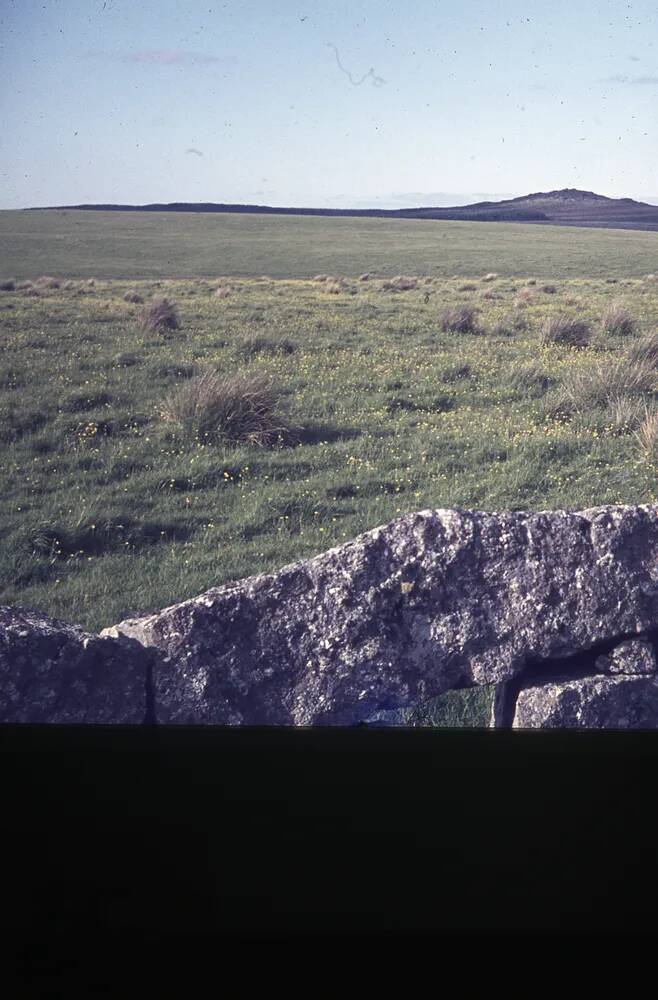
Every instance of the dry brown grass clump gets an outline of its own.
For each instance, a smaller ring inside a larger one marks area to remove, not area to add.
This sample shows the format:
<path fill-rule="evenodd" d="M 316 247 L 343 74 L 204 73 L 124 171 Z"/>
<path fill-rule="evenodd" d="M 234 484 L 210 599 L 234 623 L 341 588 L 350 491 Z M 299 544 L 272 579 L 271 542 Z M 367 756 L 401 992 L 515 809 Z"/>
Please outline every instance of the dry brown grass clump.
<path fill-rule="evenodd" d="M 349 286 L 346 280 L 342 277 L 328 278 L 325 283 L 325 292 L 332 294 L 339 294 L 348 291 Z"/>
<path fill-rule="evenodd" d="M 461 292 L 475 291 L 477 287 L 474 283 L 466 283 L 458 286 L 457 290 Z"/>
<path fill-rule="evenodd" d="M 516 333 L 525 332 L 528 328 L 528 324 L 525 318 L 520 315 L 509 315 L 498 320 L 491 329 L 492 336 L 497 337 L 511 337 Z"/>
<path fill-rule="evenodd" d="M 579 348 L 588 346 L 590 339 L 590 328 L 587 322 L 568 315 L 564 314 L 549 317 L 544 322 L 541 329 L 541 345 L 546 346 L 550 344 L 562 345 Z"/>
<path fill-rule="evenodd" d="M 518 292 L 513 304 L 515 308 L 523 308 L 532 302 L 534 297 L 531 289 L 527 288 L 521 288 Z"/>
<path fill-rule="evenodd" d="M 629 363 L 634 364 L 644 365 L 658 371 L 658 332 L 654 332 L 638 341 L 632 346 L 628 354 Z"/>
<path fill-rule="evenodd" d="M 143 299 L 138 293 L 129 291 L 124 294 L 123 298 L 125 302 L 139 304 L 143 303 Z"/>
<path fill-rule="evenodd" d="M 645 408 L 644 418 L 634 436 L 641 451 L 648 459 L 658 461 L 658 410 Z"/>
<path fill-rule="evenodd" d="M 441 316 L 441 329 L 446 332 L 467 333 L 475 334 L 480 332 L 476 322 L 476 314 L 477 310 L 471 307 L 460 307 L 445 310 Z"/>
<path fill-rule="evenodd" d="M 595 409 L 604 409 L 611 405 L 620 405 L 618 401 L 624 398 L 632 397 L 644 399 L 654 393 L 658 387 L 658 375 L 649 365 L 629 362 L 627 358 L 622 357 L 583 368 L 575 369 L 567 373 L 559 389 L 549 404 L 553 413 L 563 413 L 588 412 Z"/>
<path fill-rule="evenodd" d="M 397 292 L 403 292 L 416 289 L 418 286 L 418 278 L 400 275 L 383 282 L 382 289 Z"/>
<path fill-rule="evenodd" d="M 640 424 L 646 412 L 646 403 L 640 398 L 628 396 L 618 396 L 610 399 L 606 411 L 612 433 L 622 434 L 627 433 Z"/>
<path fill-rule="evenodd" d="M 636 326 L 635 320 L 632 315 L 621 302 L 614 302 L 606 308 L 602 316 L 602 327 L 605 333 L 616 336 L 630 336 L 635 332 Z"/>
<path fill-rule="evenodd" d="M 16 283 L 14 279 L 7 279 L 0 282 L 0 291 L 14 291 L 16 288 Z"/>
<path fill-rule="evenodd" d="M 278 411 L 282 394 L 265 374 L 224 374 L 216 370 L 208 370 L 177 388 L 164 402 L 160 412 L 164 421 L 178 425 L 185 432 L 203 443 L 222 441 L 231 444 L 245 443 L 260 447 L 270 446 L 290 436 L 291 427 Z"/>
<path fill-rule="evenodd" d="M 41 276 L 36 280 L 35 284 L 43 289 L 60 289 L 60 281 L 54 277 L 48 276 Z"/>
<path fill-rule="evenodd" d="M 175 306 L 164 297 L 156 297 L 139 312 L 139 323 L 142 330 L 150 332 L 161 332 L 169 330 L 175 330 L 179 328 L 179 321 Z"/>

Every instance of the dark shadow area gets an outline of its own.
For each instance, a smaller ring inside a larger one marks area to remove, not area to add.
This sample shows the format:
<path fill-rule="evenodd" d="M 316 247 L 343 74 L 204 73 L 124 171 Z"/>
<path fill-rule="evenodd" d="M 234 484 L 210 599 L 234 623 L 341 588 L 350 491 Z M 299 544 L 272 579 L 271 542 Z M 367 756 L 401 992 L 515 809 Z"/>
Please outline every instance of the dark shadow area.
<path fill-rule="evenodd" d="M 81 935 L 122 931 L 161 934 L 238 932 L 244 934 L 547 930 L 656 929 L 658 867 L 649 799 L 658 760 L 658 741 L 649 734 L 585 733 L 518 733 L 353 729 L 192 729 L 14 726 L 0 729 L 3 782 L 2 838 L 7 863 L 3 880 L 2 926 L 34 950 L 39 938 L 80 946 Z"/>

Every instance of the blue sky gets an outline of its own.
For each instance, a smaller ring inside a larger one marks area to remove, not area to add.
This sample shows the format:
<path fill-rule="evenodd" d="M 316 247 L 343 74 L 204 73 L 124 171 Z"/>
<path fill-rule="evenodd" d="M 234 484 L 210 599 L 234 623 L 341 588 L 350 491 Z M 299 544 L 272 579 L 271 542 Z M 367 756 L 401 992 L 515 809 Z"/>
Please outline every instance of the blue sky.
<path fill-rule="evenodd" d="M 89 202 L 214 201 L 346 207 L 445 204 L 570 186 L 615 196 L 658 199 L 658 3 L 580 0 L 477 2 L 473 0 L 369 0 L 212 2 L 129 2 L 125 0 L 0 0 L 0 208 Z"/>

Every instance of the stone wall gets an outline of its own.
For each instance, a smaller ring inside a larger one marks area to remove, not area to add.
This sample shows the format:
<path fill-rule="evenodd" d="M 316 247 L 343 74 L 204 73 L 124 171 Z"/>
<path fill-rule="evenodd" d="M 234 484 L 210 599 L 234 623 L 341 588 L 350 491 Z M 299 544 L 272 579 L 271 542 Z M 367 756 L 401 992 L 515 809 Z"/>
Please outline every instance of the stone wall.
<path fill-rule="evenodd" d="M 0 720 L 7 722 L 156 722 L 165 724 L 274 725 L 352 725 L 383 717 L 448 691 L 478 685 L 498 685 L 491 725 L 516 727 L 655 727 L 658 723 L 657 641 L 658 637 L 658 505 L 601 507 L 578 512 L 555 511 L 538 513 L 429 510 L 409 514 L 316 557 L 267 574 L 224 585 L 157 613 L 121 622 L 95 636 L 32 612 L 6 608 L 0 612 Z"/>

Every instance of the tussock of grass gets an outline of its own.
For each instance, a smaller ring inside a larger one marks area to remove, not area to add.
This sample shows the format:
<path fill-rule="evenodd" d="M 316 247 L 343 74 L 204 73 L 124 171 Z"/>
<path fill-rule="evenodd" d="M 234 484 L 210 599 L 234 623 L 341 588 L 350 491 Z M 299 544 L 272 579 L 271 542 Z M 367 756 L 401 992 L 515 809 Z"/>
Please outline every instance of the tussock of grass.
<path fill-rule="evenodd" d="M 144 301 L 141 295 L 135 292 L 129 291 L 123 295 L 123 300 L 128 303 L 140 304 Z"/>
<path fill-rule="evenodd" d="M 240 353 L 245 357 L 249 358 L 261 354 L 278 355 L 276 354 L 288 355 L 293 354 L 297 349 L 298 344 L 288 338 L 263 335 L 254 335 L 246 338 L 240 348 Z"/>
<path fill-rule="evenodd" d="M 291 433 L 291 427 L 279 412 L 282 393 L 267 375 L 238 373 L 224 374 L 216 370 L 208 370 L 179 387 L 164 401 L 160 413 L 164 421 L 177 425 L 188 435 L 203 443 L 223 441 L 233 444 L 247 444 L 261 447 L 272 446 Z"/>
<path fill-rule="evenodd" d="M 563 413 L 567 414 L 604 408 L 614 401 L 626 397 L 650 397 L 658 387 L 658 379 L 656 373 L 649 365 L 638 363 L 632 364 L 625 358 L 618 358 L 610 361 L 600 362 L 587 367 L 580 367 L 568 372 L 554 398 L 549 404 L 549 409 L 554 413 Z"/>
<path fill-rule="evenodd" d="M 156 297 L 141 310 L 138 318 L 141 329 L 145 332 L 160 332 L 176 330 L 180 327 L 178 315 L 175 307 L 166 297 Z"/>
<path fill-rule="evenodd" d="M 499 277 L 498 273 L 490 272 L 483 276 L 481 280 L 484 282 L 491 282 L 497 279 Z"/>
<path fill-rule="evenodd" d="M 55 290 L 60 288 L 60 281 L 54 277 L 48 276 L 41 276 L 34 283 L 43 289 Z"/>
<path fill-rule="evenodd" d="M 476 322 L 476 309 L 469 307 L 457 307 L 459 308 L 445 309 L 441 316 L 441 329 L 446 332 L 476 334 L 480 332 Z"/>
<path fill-rule="evenodd" d="M 14 279 L 8 279 L 0 281 L 0 291 L 14 291 L 16 288 L 16 283 Z"/>
<path fill-rule="evenodd" d="M 366 282 L 366 281 L 370 280 L 370 274 L 368 273 L 364 273 L 360 275 L 358 280 L 362 282 Z"/>
<path fill-rule="evenodd" d="M 637 341 L 631 348 L 628 355 L 629 363 L 634 364 L 645 365 L 654 369 L 658 369 L 658 332 L 655 332 Z"/>
<path fill-rule="evenodd" d="M 590 327 L 586 321 L 565 314 L 552 316 L 545 320 L 541 328 L 541 342 L 542 346 L 553 344 L 579 348 L 586 347 L 590 341 Z"/>
<path fill-rule="evenodd" d="M 621 434 L 628 433 L 640 425 L 646 414 L 646 404 L 642 398 L 627 396 L 612 397 L 608 403 L 604 417 L 606 424 L 612 432 Z"/>
<path fill-rule="evenodd" d="M 494 337 L 498 337 L 502 338 L 511 337 L 528 329 L 528 322 L 523 316 L 511 314 L 497 321 L 491 328 L 491 333 Z"/>
<path fill-rule="evenodd" d="M 638 429 L 635 433 L 635 438 L 641 452 L 648 460 L 658 462 L 658 410 L 654 409 L 645 408 L 643 419 Z"/>
<path fill-rule="evenodd" d="M 632 315 L 621 302 L 615 302 L 606 308 L 602 316 L 602 328 L 605 333 L 610 335 L 624 337 L 634 335 L 636 328 L 636 322 Z"/>
<path fill-rule="evenodd" d="M 325 280 L 325 292 L 332 294 L 339 294 L 348 291 L 349 286 L 347 282 L 344 278 L 341 277 L 337 278 L 333 278 Z"/>
<path fill-rule="evenodd" d="M 413 290 L 418 287 L 418 278 L 400 275 L 382 282 L 382 289 L 384 290 L 396 292 L 403 292 Z"/>
<path fill-rule="evenodd" d="M 528 362 L 514 368 L 509 378 L 509 382 L 514 391 L 523 396 L 538 396 L 543 394 L 555 384 L 555 380 L 537 362 Z"/>

